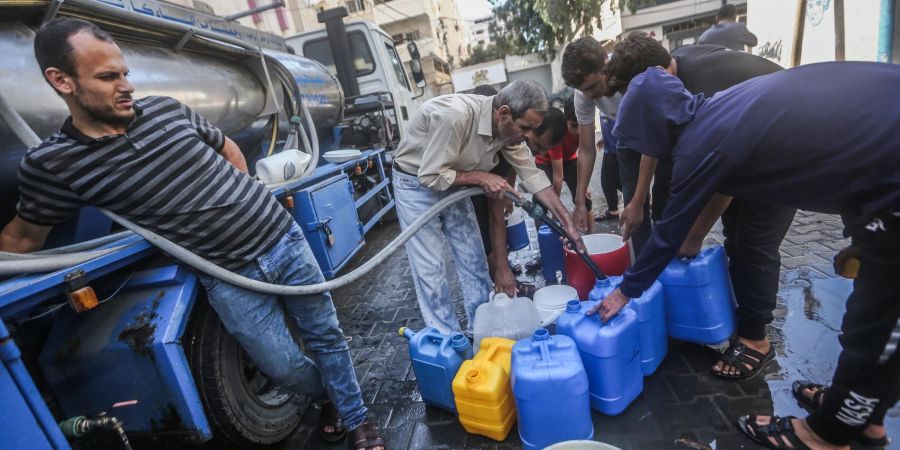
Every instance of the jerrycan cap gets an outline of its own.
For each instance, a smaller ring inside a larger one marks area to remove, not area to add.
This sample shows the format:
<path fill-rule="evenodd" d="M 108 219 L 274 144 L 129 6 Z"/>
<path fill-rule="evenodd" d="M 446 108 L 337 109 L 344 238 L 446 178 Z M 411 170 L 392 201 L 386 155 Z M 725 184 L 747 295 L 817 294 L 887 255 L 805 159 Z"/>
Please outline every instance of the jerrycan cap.
<path fill-rule="evenodd" d="M 466 347 L 470 345 L 469 340 L 462 334 L 456 334 L 451 337 L 451 345 L 454 350 L 460 349 L 464 349 Z"/>
<path fill-rule="evenodd" d="M 544 328 L 540 328 L 536 330 L 535 331 L 533 335 L 533 340 L 536 341 L 542 341 L 549 340 L 550 338 L 550 334 L 548 330 Z"/>
<path fill-rule="evenodd" d="M 567 302 L 566 309 L 567 312 L 579 312 L 581 308 L 581 304 L 580 300 L 571 300 Z"/>
<path fill-rule="evenodd" d="M 506 294 L 501 292 L 494 295 L 493 300 L 494 303 L 499 306 L 509 305 L 512 301 L 512 299 Z"/>
<path fill-rule="evenodd" d="M 595 284 L 595 288 L 600 288 L 607 287 L 611 284 L 608 278 L 602 278 L 604 279 L 600 279 L 596 280 Z"/>

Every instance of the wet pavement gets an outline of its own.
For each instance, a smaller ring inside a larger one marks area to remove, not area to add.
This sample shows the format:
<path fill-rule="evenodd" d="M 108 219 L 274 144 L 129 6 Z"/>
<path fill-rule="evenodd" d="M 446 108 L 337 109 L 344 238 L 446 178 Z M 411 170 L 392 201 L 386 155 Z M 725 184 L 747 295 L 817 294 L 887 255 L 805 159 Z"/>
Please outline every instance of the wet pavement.
<path fill-rule="evenodd" d="M 595 439 L 626 449 L 749 449 L 760 448 L 742 436 L 734 424 L 738 416 L 751 413 L 805 416 L 804 412 L 790 393 L 791 381 L 801 378 L 824 383 L 830 379 L 840 349 L 837 338 L 845 300 L 851 289 L 851 282 L 834 276 L 830 260 L 835 253 L 849 243 L 841 235 L 841 222 L 836 216 L 799 212 L 781 248 L 783 267 L 775 320 L 768 330 L 778 357 L 762 372 L 749 380 L 727 381 L 710 375 L 709 369 L 719 355 L 715 349 L 671 340 L 668 355 L 656 373 L 644 380 L 644 392 L 621 416 L 609 417 L 593 412 Z M 396 334 L 401 325 L 420 330 L 424 325 L 417 310 L 415 294 L 405 253 L 401 250 L 360 282 L 333 293 L 344 332 L 351 337 L 352 356 L 371 417 L 382 430 L 390 449 L 521 449 L 516 427 L 502 443 L 466 433 L 452 414 L 423 405 L 408 356 L 407 341 Z M 303 420 L 303 425 L 280 449 L 344 449 L 346 444 L 327 446 L 313 434 L 317 412 L 312 408 Z M 367 246 L 352 262 L 351 268 L 378 251 L 400 231 L 397 223 L 385 223 L 367 235 Z M 452 265 L 448 265 L 448 277 L 459 317 L 464 318 L 460 290 Z M 900 408 L 895 407 L 886 420 L 888 432 L 900 437 Z M 525 263 L 538 252 L 532 226 L 532 247 L 512 255 L 518 262 Z M 706 240 L 709 245 L 722 243 L 721 229 L 716 228 Z M 523 275 L 520 279 L 542 285 L 539 273 Z M 618 232 L 613 222 L 601 224 L 602 231 Z"/>

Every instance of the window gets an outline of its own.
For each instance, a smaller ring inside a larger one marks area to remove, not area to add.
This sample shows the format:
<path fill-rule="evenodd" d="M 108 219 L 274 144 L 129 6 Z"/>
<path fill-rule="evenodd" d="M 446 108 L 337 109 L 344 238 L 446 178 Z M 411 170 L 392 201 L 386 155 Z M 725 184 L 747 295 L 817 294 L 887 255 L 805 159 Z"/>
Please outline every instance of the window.
<path fill-rule="evenodd" d="M 419 39 L 420 37 L 420 31 L 418 30 L 413 30 L 415 31 L 405 33 L 404 37 L 406 41 L 414 41 Z"/>
<path fill-rule="evenodd" d="M 365 0 L 347 0 L 346 3 L 348 12 L 351 13 L 365 11 L 366 7 Z"/>
<path fill-rule="evenodd" d="M 394 69 L 396 77 L 402 85 L 406 87 L 407 90 L 411 90 L 408 80 L 406 76 L 405 71 L 398 55 L 393 45 L 389 42 L 384 42 L 390 60 Z"/>
<path fill-rule="evenodd" d="M 645 8 L 647 8 L 677 1 L 678 0 L 633 0 L 633 6 L 635 10 Z"/>
<path fill-rule="evenodd" d="M 370 48 L 362 32 L 356 31 L 348 33 L 348 39 L 351 51 L 351 57 L 358 77 L 374 73 L 375 65 Z M 330 45 L 326 37 L 321 39 L 312 40 L 304 44 L 303 51 L 304 56 L 317 61 L 322 64 L 333 74 L 337 74 Z"/>

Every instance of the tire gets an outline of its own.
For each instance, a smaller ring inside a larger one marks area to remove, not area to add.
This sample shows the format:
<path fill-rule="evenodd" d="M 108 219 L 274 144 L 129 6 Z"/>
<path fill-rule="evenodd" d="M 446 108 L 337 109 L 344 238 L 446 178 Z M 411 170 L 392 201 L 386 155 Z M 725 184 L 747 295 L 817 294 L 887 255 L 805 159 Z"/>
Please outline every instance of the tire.
<path fill-rule="evenodd" d="M 277 443 L 286 439 L 297 429 L 308 404 L 308 398 L 299 394 L 283 392 L 267 377 L 258 370 L 237 342 L 227 331 L 205 299 L 205 293 L 201 290 L 190 319 L 183 341 L 188 361 L 214 437 L 209 443 L 211 447 L 240 449 L 257 448 Z"/>
<path fill-rule="evenodd" d="M 562 109 L 564 106 L 564 101 L 559 98 L 555 98 L 550 101 L 550 106 L 551 106 L 558 109 Z"/>

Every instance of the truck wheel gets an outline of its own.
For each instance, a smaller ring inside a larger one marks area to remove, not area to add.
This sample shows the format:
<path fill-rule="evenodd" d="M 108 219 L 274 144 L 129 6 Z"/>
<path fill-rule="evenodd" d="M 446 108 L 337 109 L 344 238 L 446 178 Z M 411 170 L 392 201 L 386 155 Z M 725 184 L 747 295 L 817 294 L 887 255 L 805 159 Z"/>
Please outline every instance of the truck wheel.
<path fill-rule="evenodd" d="M 207 304 L 202 291 L 193 309 L 183 342 L 185 350 L 213 435 L 212 445 L 216 448 L 252 448 L 276 443 L 289 437 L 299 425 L 309 400 L 304 396 L 282 390 L 266 376 L 259 371 L 237 342 L 227 331 L 212 308 Z"/>

